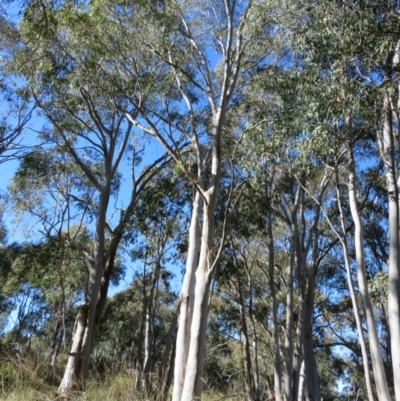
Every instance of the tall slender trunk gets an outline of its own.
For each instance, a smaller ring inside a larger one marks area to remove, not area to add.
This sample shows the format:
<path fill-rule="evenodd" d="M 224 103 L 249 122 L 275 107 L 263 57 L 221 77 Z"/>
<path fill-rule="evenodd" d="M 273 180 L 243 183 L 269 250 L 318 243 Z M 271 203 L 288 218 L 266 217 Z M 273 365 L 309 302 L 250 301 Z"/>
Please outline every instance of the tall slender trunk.
<path fill-rule="evenodd" d="M 281 374 L 281 364 L 279 340 L 278 325 L 276 311 L 276 296 L 274 272 L 275 272 L 274 251 L 274 242 L 272 228 L 272 218 L 271 213 L 269 211 L 267 225 L 267 238 L 269 271 L 269 285 L 271 309 L 271 328 L 273 340 L 274 373 L 274 383 L 275 401 L 282 401 Z"/>
<path fill-rule="evenodd" d="M 369 360 L 367 348 L 362 325 L 357 298 L 355 293 L 351 270 L 346 235 L 346 230 L 343 210 L 340 198 L 340 192 L 337 186 L 337 196 L 342 232 L 342 236 L 338 235 L 342 246 L 347 277 L 348 284 L 353 311 L 355 319 L 358 336 L 361 349 L 364 372 L 366 382 L 368 401 L 374 401 L 372 382 L 369 365 Z"/>
<path fill-rule="evenodd" d="M 192 318 L 193 314 L 194 297 L 196 278 L 196 270 L 198 263 L 198 257 L 200 245 L 200 218 L 202 207 L 202 203 L 200 193 L 196 191 L 194 197 L 192 208 L 192 215 L 189 229 L 188 248 L 188 254 L 186 264 L 186 270 L 181 293 L 180 302 L 180 308 L 178 328 L 176 339 L 175 364 L 174 371 L 174 384 L 172 401 L 181 401 L 183 387 L 185 379 L 187 361 L 190 342 Z"/>
<path fill-rule="evenodd" d="M 300 183 L 297 189 L 293 210 L 291 212 L 291 228 L 290 249 L 289 262 L 286 271 L 286 285 L 287 289 L 286 304 L 286 315 L 285 338 L 285 368 L 284 391 L 284 401 L 293 401 L 293 371 L 294 355 L 293 332 L 293 295 L 294 279 L 293 275 L 294 271 L 294 265 L 297 257 L 298 245 L 298 230 L 297 213 L 302 190 Z"/>
<path fill-rule="evenodd" d="M 207 323 L 209 303 L 209 297 L 211 277 L 211 268 L 213 260 L 211 254 L 213 246 L 214 230 L 214 215 L 216 196 L 218 192 L 220 173 L 220 165 L 218 174 L 214 176 L 215 181 L 214 192 L 208 199 L 208 204 L 204 208 L 201 246 L 200 251 L 199 265 L 196 274 L 195 302 L 194 300 L 191 334 L 187 366 L 184 385 L 182 393 L 182 401 L 186 400 L 188 401 L 200 399 L 202 390 L 202 379 L 204 364 L 205 348 Z"/>
<path fill-rule="evenodd" d="M 296 218 L 294 218 L 295 230 L 297 234 L 295 238 L 295 256 L 297 287 L 297 301 L 298 309 L 297 313 L 296 340 L 294 346 L 293 371 L 293 400 L 297 400 L 297 395 L 299 387 L 300 373 L 303 357 L 304 328 L 305 308 L 305 298 L 306 276 L 306 259 L 308 251 L 306 248 L 305 243 L 306 229 L 304 203 L 305 194 L 303 189 L 300 190 L 299 205 L 300 229 Z M 304 183 L 302 179 L 299 184 L 303 187 Z"/>
<path fill-rule="evenodd" d="M 383 113 L 384 117 L 383 126 L 383 137 L 380 143 L 381 154 L 385 167 L 386 178 L 388 191 L 389 211 L 388 227 L 389 231 L 389 235 L 388 288 L 388 310 L 390 331 L 391 347 L 391 355 L 396 401 L 400 401 L 400 300 L 400 244 L 399 231 L 400 227 L 399 216 L 399 195 L 395 156 L 395 144 L 393 132 L 391 99 L 388 92 L 384 92 L 384 98 Z"/>
<path fill-rule="evenodd" d="M 374 316 L 374 309 L 369 295 L 366 276 L 364 249 L 363 228 L 357 204 L 356 195 L 356 182 L 355 173 L 354 156 L 352 148 L 352 144 L 350 144 L 349 151 L 349 165 L 350 169 L 349 174 L 348 192 L 351 214 L 354 222 L 355 230 L 354 236 L 357 267 L 357 277 L 358 285 L 362 300 L 366 317 L 370 348 L 371 358 L 375 381 L 377 389 L 378 399 L 381 401 L 387 401 L 391 400 L 382 359 L 378 334 L 377 333 L 376 324 Z"/>

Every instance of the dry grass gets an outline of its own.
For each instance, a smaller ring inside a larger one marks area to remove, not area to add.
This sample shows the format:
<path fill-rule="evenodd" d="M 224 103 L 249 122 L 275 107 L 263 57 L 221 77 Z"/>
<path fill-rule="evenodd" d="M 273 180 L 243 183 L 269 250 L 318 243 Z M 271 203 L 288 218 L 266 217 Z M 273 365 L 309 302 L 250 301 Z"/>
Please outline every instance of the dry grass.
<path fill-rule="evenodd" d="M 37 354 L 21 355 L 17 353 L 3 356 L 0 360 L 0 401 L 66 401 L 57 395 L 57 387 L 61 380 L 62 370 L 54 371 L 49 365 L 49 361 Z M 131 370 L 127 370 L 117 373 L 109 371 L 99 376 L 92 376 L 88 379 L 85 392 L 70 393 L 68 401 L 162 401 L 162 386 L 154 386 L 148 393 L 135 388 L 135 377 Z M 237 397 L 232 398 L 215 394 L 204 394 L 202 398 L 205 401 L 238 401 Z M 60 360 L 60 366 L 64 366 Z"/>

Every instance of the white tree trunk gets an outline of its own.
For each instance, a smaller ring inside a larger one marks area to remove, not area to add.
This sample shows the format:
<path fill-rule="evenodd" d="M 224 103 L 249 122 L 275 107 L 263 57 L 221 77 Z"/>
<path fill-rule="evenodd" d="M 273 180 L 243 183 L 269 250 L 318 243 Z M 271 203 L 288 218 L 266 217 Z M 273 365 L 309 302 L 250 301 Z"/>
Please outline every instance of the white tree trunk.
<path fill-rule="evenodd" d="M 347 277 L 348 284 L 356 325 L 362 355 L 362 359 L 366 383 L 368 400 L 370 401 L 374 401 L 372 382 L 369 365 L 369 358 L 365 339 L 360 315 L 351 272 L 346 235 L 346 230 L 343 211 L 340 199 L 340 193 L 337 187 L 337 195 L 343 239 L 339 236 L 340 241 L 342 245 Z"/>
<path fill-rule="evenodd" d="M 181 399 L 190 401 L 200 399 L 202 388 L 202 379 L 204 363 L 207 322 L 209 302 L 209 289 L 211 278 L 211 269 L 212 261 L 211 252 L 213 243 L 214 231 L 214 222 L 215 196 L 218 192 L 220 173 L 220 165 L 217 174 L 214 175 L 215 181 L 214 192 L 210 191 L 212 196 L 208 197 L 208 205 L 204 206 L 204 211 L 202 233 L 202 239 L 200 251 L 199 265 L 196 274 L 195 302 L 194 302 L 190 342 L 185 380 Z"/>
<path fill-rule="evenodd" d="M 67 395 L 70 390 L 74 385 L 80 383 L 80 378 L 76 376 L 79 375 L 80 367 L 80 352 L 84 334 L 85 329 L 86 315 L 86 305 L 84 304 L 80 307 L 75 323 L 73 333 L 73 340 L 67 364 L 62 381 L 59 387 L 58 391 L 61 396 Z"/>
<path fill-rule="evenodd" d="M 399 196 L 398 183 L 395 158 L 395 143 L 393 134 L 392 115 L 391 101 L 389 93 L 385 92 L 384 97 L 384 105 L 383 109 L 384 116 L 383 139 L 380 143 L 381 154 L 385 167 L 386 178 L 388 190 L 389 212 L 388 226 L 389 232 L 389 247 L 388 278 L 389 282 L 388 289 L 388 310 L 390 331 L 391 347 L 391 355 L 393 371 L 393 376 L 396 401 L 400 401 L 400 255 L 399 250 L 400 246 L 399 231 L 400 227 L 399 216 Z M 398 51 L 398 45 L 395 50 Z"/>
<path fill-rule="evenodd" d="M 190 342 L 191 328 L 193 312 L 195 286 L 196 280 L 195 276 L 198 263 L 198 256 L 200 245 L 200 216 L 202 208 L 202 201 L 199 193 L 195 192 L 194 202 L 193 200 L 191 221 L 189 229 L 188 248 L 188 254 L 186 264 L 186 270 L 182 286 L 180 312 L 176 342 L 173 395 L 172 401 L 180 401 L 184 384 L 186 371 L 186 367 Z"/>
<path fill-rule="evenodd" d="M 301 365 L 300 374 L 299 387 L 297 396 L 297 400 L 299 401 L 303 401 L 304 397 L 305 383 L 305 362 L 303 361 Z"/>
<path fill-rule="evenodd" d="M 374 316 L 374 309 L 369 295 L 366 275 L 364 249 L 363 228 L 357 204 L 356 195 L 356 182 L 355 175 L 354 156 L 350 145 L 349 154 L 349 161 L 350 165 L 348 189 L 349 201 L 351 213 L 354 222 L 355 230 L 354 236 L 357 266 L 357 277 L 358 285 L 364 307 L 369 338 L 370 349 L 372 366 L 377 390 L 378 399 L 381 401 L 387 401 L 391 400 L 387 382 L 381 354 L 379 338 L 377 333 L 376 324 Z"/>

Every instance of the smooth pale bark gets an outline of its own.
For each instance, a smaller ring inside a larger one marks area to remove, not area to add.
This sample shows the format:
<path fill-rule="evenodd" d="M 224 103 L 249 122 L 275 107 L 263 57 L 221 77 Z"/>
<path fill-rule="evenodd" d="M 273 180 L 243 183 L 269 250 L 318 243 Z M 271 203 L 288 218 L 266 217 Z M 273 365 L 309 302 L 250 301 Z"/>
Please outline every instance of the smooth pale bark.
<path fill-rule="evenodd" d="M 386 378 L 380 347 L 380 342 L 377 332 L 373 306 L 369 295 L 366 274 L 364 250 L 363 228 L 357 204 L 356 193 L 356 185 L 355 172 L 354 157 L 351 145 L 349 151 L 349 165 L 350 169 L 349 174 L 348 192 L 350 209 L 354 224 L 355 230 L 354 237 L 357 267 L 357 277 L 358 285 L 364 308 L 366 318 L 372 366 L 377 390 L 378 399 L 381 401 L 388 401 L 391 399 Z"/>
<path fill-rule="evenodd" d="M 190 335 L 190 341 L 184 382 L 181 397 L 174 395 L 179 392 L 174 390 L 173 401 L 188 401 L 200 399 L 202 390 L 202 378 L 203 374 L 208 313 L 211 276 L 218 260 L 218 253 L 216 258 L 212 254 L 214 243 L 214 217 L 221 177 L 222 155 L 221 145 L 223 128 L 225 123 L 227 109 L 235 88 L 241 62 L 241 57 L 243 53 L 243 39 L 241 31 L 251 4 L 250 2 L 244 12 L 236 32 L 234 26 L 234 12 L 225 2 L 225 9 L 227 20 L 227 35 L 223 58 L 223 76 L 219 93 L 215 94 L 212 82 L 207 80 L 208 90 L 211 96 L 207 95 L 212 111 L 212 121 L 211 140 L 209 150 L 211 159 L 210 177 L 207 181 L 207 189 L 204 184 L 196 191 L 201 191 L 203 207 L 203 218 L 201 232 L 201 244 L 199 250 L 199 260 L 196 272 L 196 283 Z M 203 173 L 203 158 L 198 160 L 201 175 Z M 205 55 L 200 52 L 201 61 L 202 65 L 206 59 Z M 207 64 L 204 64 L 208 75 L 210 74 Z M 195 45 L 197 53 L 200 49 Z M 196 43 L 195 39 L 191 38 L 192 42 Z M 198 151 L 198 158 L 202 152 Z M 236 43 L 233 41 L 236 35 Z M 214 100 L 218 98 L 218 104 Z"/>
<path fill-rule="evenodd" d="M 202 208 L 201 196 L 199 192 L 195 192 L 192 208 L 192 215 L 189 229 L 188 246 L 188 252 L 186 264 L 186 270 L 182 287 L 180 301 L 180 307 L 178 329 L 176 340 L 175 362 L 174 373 L 173 401 L 180 401 L 186 372 L 186 367 L 190 342 L 191 326 L 194 301 L 194 292 L 196 280 L 196 271 L 198 263 L 198 257 L 200 245 L 200 216 Z"/>
<path fill-rule="evenodd" d="M 199 256 L 197 266 L 193 259 L 197 257 L 197 252 L 193 252 L 192 272 L 186 274 L 184 285 L 187 289 L 181 298 L 182 303 L 177 340 L 177 345 L 174 377 L 175 377 L 172 401 L 190 401 L 201 397 L 206 335 L 211 277 L 222 250 L 224 236 L 219 250 L 216 255 L 212 255 L 214 244 L 214 216 L 221 178 L 222 154 L 222 138 L 228 107 L 234 94 L 246 42 L 243 31 L 252 2 L 250 1 L 245 5 L 224 1 L 215 9 L 219 11 L 225 24 L 224 37 L 216 37 L 212 28 L 199 42 L 198 25 L 202 21 L 195 17 L 195 27 L 192 32 L 192 15 L 185 17 L 190 11 L 179 14 L 179 30 L 195 60 L 198 70 L 186 72 L 180 61 L 173 59 L 173 52 L 158 51 L 152 43 L 148 43 L 149 50 L 171 68 L 175 81 L 175 85 L 187 107 L 190 117 L 191 129 L 182 131 L 182 135 L 190 140 L 193 152 L 196 157 L 197 169 L 197 176 L 188 170 L 175 144 L 168 142 L 169 139 L 148 116 L 147 110 L 141 108 L 141 114 L 149 127 L 144 126 L 132 117 L 130 121 L 145 132 L 157 138 L 174 159 L 179 162 L 196 194 L 196 199 L 202 204 L 193 208 L 190 231 L 195 235 L 188 234 L 194 239 L 188 244 L 191 250 L 197 249 Z M 204 141 L 205 136 L 199 139 L 196 126 L 195 107 L 181 82 L 182 78 L 190 81 L 199 90 L 199 94 L 210 107 L 211 128 L 209 132 L 209 142 Z M 216 39 L 221 46 L 220 79 L 217 85 L 203 45 L 206 40 L 214 44 Z M 201 232 L 198 234 L 194 221 L 199 217 L 203 206 Z M 210 21 L 206 17 L 203 21 L 205 30 Z M 195 273 L 195 286 L 193 279 L 194 269 Z"/>
<path fill-rule="evenodd" d="M 342 232 L 342 237 L 338 232 L 337 234 L 342 246 L 347 277 L 348 284 L 356 326 L 361 349 L 364 372 L 366 382 L 368 401 L 374 401 L 372 382 L 369 365 L 369 358 L 359 310 L 357 298 L 355 293 L 350 264 L 346 234 L 345 220 L 340 198 L 340 193 L 337 186 L 337 196 Z"/>
<path fill-rule="evenodd" d="M 299 401 L 303 401 L 305 386 L 305 364 L 304 359 L 301 365 L 300 374 L 298 396 L 297 400 Z"/>
<path fill-rule="evenodd" d="M 280 353 L 279 336 L 276 309 L 276 300 L 275 279 L 274 274 L 275 270 L 274 251 L 274 242 L 272 228 L 272 217 L 269 211 L 267 225 L 267 244 L 268 248 L 269 278 L 269 285 L 271 309 L 270 315 L 271 321 L 271 328 L 273 340 L 274 375 L 274 392 L 276 401 L 282 401 L 281 373 L 281 362 Z"/>
<path fill-rule="evenodd" d="M 396 401 L 400 401 L 400 252 L 400 246 L 399 231 L 400 227 L 399 216 L 399 196 L 398 183 L 395 158 L 395 144 L 393 132 L 391 100 L 388 92 L 384 92 L 384 96 L 383 115 L 384 115 L 382 140 L 380 142 L 381 155 L 384 163 L 387 185 L 389 208 L 388 228 L 389 234 L 388 289 L 388 311 L 390 331 L 391 351 L 391 356 L 393 372 L 393 377 Z M 399 41 L 396 48 L 396 55 L 398 58 L 398 53 Z"/>
<path fill-rule="evenodd" d="M 86 304 L 82 304 L 80 308 L 75 322 L 73 333 L 73 340 L 67 364 L 62 381 L 60 385 L 59 390 L 60 395 L 66 395 L 71 388 L 75 385 L 79 385 L 81 378 L 77 376 L 80 371 L 80 365 L 81 359 L 79 354 L 81 349 L 85 328 L 86 316 Z"/>
<path fill-rule="evenodd" d="M 204 366 L 205 347 L 207 323 L 209 303 L 209 296 L 211 277 L 211 271 L 212 259 L 211 252 L 214 235 L 214 224 L 215 196 L 218 192 L 221 165 L 219 160 L 216 166 L 217 170 L 213 176 L 215 178 L 213 190 L 209 192 L 208 203 L 204 208 L 202 235 L 199 264 L 196 274 L 195 300 L 193 308 L 193 312 L 190 343 L 189 349 L 187 366 L 184 385 L 181 400 L 196 400 L 200 399 L 202 390 L 202 378 Z"/>

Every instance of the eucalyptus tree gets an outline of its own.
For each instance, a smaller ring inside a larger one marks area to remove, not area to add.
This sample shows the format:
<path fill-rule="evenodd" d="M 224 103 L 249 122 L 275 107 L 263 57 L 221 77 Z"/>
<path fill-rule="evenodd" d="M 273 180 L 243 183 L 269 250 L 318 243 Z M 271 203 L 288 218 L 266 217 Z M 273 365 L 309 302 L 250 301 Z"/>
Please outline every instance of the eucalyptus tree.
<path fill-rule="evenodd" d="M 303 81 L 303 74 L 296 70 L 296 59 L 292 58 L 293 70 L 281 67 L 277 65 L 259 70 L 254 84 L 250 89 L 249 99 L 253 99 L 249 119 L 263 117 L 264 124 L 244 137 L 244 144 L 247 149 L 247 159 L 243 162 L 246 169 L 253 165 L 255 194 L 262 198 L 262 214 L 264 218 L 264 235 L 267 241 L 269 258 L 268 270 L 271 306 L 270 314 L 274 340 L 274 377 L 275 397 L 280 400 L 282 395 L 288 400 L 302 398 L 300 387 L 300 374 L 303 361 L 306 371 L 306 397 L 320 399 L 320 394 L 314 354 L 313 341 L 314 292 L 318 270 L 325 253 L 320 251 L 320 238 L 319 229 L 321 217 L 319 207 L 313 203 L 313 197 L 323 200 L 328 186 L 330 174 L 319 161 L 311 158 L 312 150 L 307 146 L 310 139 L 305 122 L 306 104 L 300 94 L 293 98 L 293 92 L 298 93 L 298 87 Z M 276 310 L 275 269 L 275 255 L 277 246 L 287 248 L 286 272 L 284 280 L 286 289 L 285 322 L 285 361 L 283 373 L 281 368 Z M 287 228 L 287 237 L 281 236 L 277 245 L 273 228 L 279 222 Z"/>
<path fill-rule="evenodd" d="M 132 113 L 128 114 L 130 122 L 147 134 L 158 139 L 184 172 L 194 191 L 185 278 L 182 287 L 179 323 L 176 346 L 173 401 L 198 399 L 201 394 L 210 281 L 223 247 L 223 238 L 218 240 L 220 247 L 214 248 L 214 228 L 216 207 L 219 195 L 222 164 L 228 156 L 223 145 L 225 137 L 237 142 L 241 130 L 240 120 L 230 112 L 240 100 L 240 89 L 246 86 L 251 77 L 250 72 L 265 61 L 268 45 L 258 39 L 266 36 L 268 22 L 264 21 L 264 3 L 240 2 L 227 1 L 203 2 L 164 3 L 145 9 L 146 23 L 158 31 L 137 28 L 140 40 L 147 52 L 161 62 L 164 70 L 168 72 L 168 78 L 156 93 L 157 102 L 150 105 L 143 103 L 143 96 L 131 97 L 134 108 L 140 111 L 140 119 Z M 191 156 L 190 163 L 184 160 L 178 147 L 183 141 L 190 144 Z"/>
<path fill-rule="evenodd" d="M 82 389 L 87 376 L 95 329 L 104 307 L 111 276 L 114 270 L 118 247 L 123 236 L 123 231 L 133 213 L 136 201 L 154 175 L 159 172 L 168 160 L 166 154 L 152 161 L 138 174 L 139 157 L 143 152 L 141 145 L 133 139 L 133 125 L 122 110 L 126 105 L 126 98 L 119 95 L 115 78 L 116 70 L 107 57 L 107 48 L 99 47 L 98 37 L 107 37 L 109 48 L 120 45 L 118 35 L 111 33 L 116 24 L 97 9 L 87 11 L 82 4 L 44 2 L 40 7 L 34 3 L 27 6 L 20 27 L 24 45 L 15 55 L 14 64 L 17 72 L 23 76 L 30 93 L 46 122 L 40 132 L 40 138 L 47 142 L 49 150 L 66 170 L 61 170 L 60 176 L 66 177 L 57 188 L 58 178 L 50 183 L 56 186 L 53 195 L 61 198 L 57 212 L 61 220 L 51 229 L 58 230 L 71 224 L 69 220 L 74 214 L 79 224 L 93 224 L 93 249 L 79 247 L 87 265 L 86 292 L 76 320 L 72 344 L 64 377 L 59 389 L 60 394 L 66 393 L 75 385 Z M 111 210 L 110 202 L 117 197 L 121 189 L 121 163 L 129 161 L 132 180 L 129 199 L 125 207 Z M 136 81 L 133 77 L 124 87 L 133 95 L 136 89 Z"/>
<path fill-rule="evenodd" d="M 364 228 L 360 211 L 363 205 L 357 197 L 357 191 L 360 187 L 360 171 L 364 168 L 363 163 L 374 164 L 379 167 L 378 154 L 370 151 L 368 147 L 378 145 L 381 152 L 381 159 L 386 169 L 389 199 L 389 230 L 391 234 L 388 243 L 392 253 L 387 264 L 390 288 L 388 314 L 393 335 L 391 351 L 395 392 L 398 400 L 397 380 L 399 376 L 398 349 L 399 320 L 398 241 L 398 214 L 397 195 L 392 196 L 397 190 L 393 185 L 396 180 L 396 155 L 398 151 L 392 140 L 396 119 L 397 84 L 396 61 L 397 38 L 396 4 L 377 2 L 372 8 L 360 3 L 343 3 L 337 4 L 324 2 L 315 7 L 306 8 L 307 19 L 299 20 L 293 40 L 293 45 L 305 71 L 310 71 L 311 75 L 299 88 L 299 93 L 305 95 L 308 111 L 304 118 L 310 132 L 318 134 L 320 140 L 329 140 L 332 154 L 336 152 L 341 156 L 336 160 L 348 163 L 348 196 L 354 225 L 358 276 L 357 281 L 367 319 L 368 333 L 375 382 L 379 399 L 391 399 L 388 385 L 391 381 L 386 379 L 377 331 L 376 310 L 371 303 L 367 283 L 365 259 L 367 254 L 363 235 Z M 334 163 L 327 148 L 323 161 L 329 164 L 328 160 Z M 368 361 L 364 360 L 367 382 L 369 375 Z M 358 307 L 353 296 L 354 312 L 357 316 Z M 352 229 L 351 224 L 344 224 L 344 232 Z M 358 323 L 360 340 L 362 344 L 362 326 Z M 369 399 L 373 397 L 371 385 L 368 385 Z M 349 271 L 349 282 L 350 288 L 352 278 Z M 371 136 L 371 132 L 375 137 L 375 145 Z M 368 357 L 364 348 L 364 359 Z M 345 233 L 341 232 L 341 241 Z"/>

